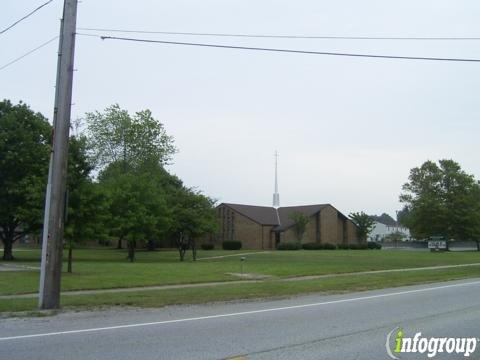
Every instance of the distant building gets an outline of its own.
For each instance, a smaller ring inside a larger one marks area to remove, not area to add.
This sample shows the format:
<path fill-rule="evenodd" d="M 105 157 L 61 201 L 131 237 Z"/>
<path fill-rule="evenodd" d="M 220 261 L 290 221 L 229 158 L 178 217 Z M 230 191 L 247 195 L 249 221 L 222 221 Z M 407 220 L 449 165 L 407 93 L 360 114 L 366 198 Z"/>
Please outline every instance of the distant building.
<path fill-rule="evenodd" d="M 358 243 L 357 236 L 357 227 L 350 219 L 329 204 L 286 207 L 269 207 L 222 203 L 217 208 L 217 213 L 219 224 L 219 231 L 214 237 L 214 241 L 220 245 L 223 241 L 232 240 L 241 241 L 243 249 L 273 249 L 281 242 L 293 242 L 297 240 L 294 229 L 294 221 L 289 217 L 294 213 L 299 212 L 307 216 L 309 220 L 302 243 L 326 243 L 339 244 Z"/>
<path fill-rule="evenodd" d="M 373 229 L 369 236 L 369 241 L 383 241 L 385 237 L 391 234 L 398 233 L 402 234 L 405 240 L 410 239 L 410 232 L 408 228 L 402 226 L 397 223 L 393 225 L 389 225 L 376 221 Z"/>

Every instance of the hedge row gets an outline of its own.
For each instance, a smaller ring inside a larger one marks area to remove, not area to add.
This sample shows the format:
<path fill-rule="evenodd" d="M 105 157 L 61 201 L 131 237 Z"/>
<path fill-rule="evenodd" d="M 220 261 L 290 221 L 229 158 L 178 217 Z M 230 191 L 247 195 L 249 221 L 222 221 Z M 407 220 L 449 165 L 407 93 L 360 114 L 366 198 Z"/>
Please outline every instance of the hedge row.
<path fill-rule="evenodd" d="M 334 250 L 338 249 L 345 250 L 356 250 L 377 249 L 381 249 L 382 245 L 379 243 L 374 242 L 370 242 L 362 244 L 337 244 L 339 245 L 328 243 L 307 243 L 303 244 L 296 242 L 285 242 L 277 245 L 277 250 L 299 250 L 303 248 L 305 250 Z M 241 249 L 242 245 L 241 241 L 224 241 L 222 244 L 222 248 L 225 250 L 237 250 Z M 202 244 L 201 247 L 204 250 L 212 250 L 215 246 L 212 244 Z"/>
<path fill-rule="evenodd" d="M 241 241 L 235 241 L 231 240 L 233 241 L 224 241 L 222 244 L 222 248 L 225 250 L 237 250 L 241 249 L 242 245 Z"/>
<path fill-rule="evenodd" d="M 201 244 L 201 249 L 204 250 L 213 250 L 214 248 L 214 244 L 206 243 L 205 244 Z"/>
<path fill-rule="evenodd" d="M 334 250 L 338 249 L 343 250 L 356 250 L 377 249 L 381 249 L 381 244 L 373 242 L 371 242 L 364 244 L 339 244 L 337 245 L 329 243 L 309 243 L 301 244 L 297 242 L 287 242 L 285 243 L 281 243 L 277 246 L 277 250 L 299 250 L 303 248 L 305 250 Z"/>
<path fill-rule="evenodd" d="M 279 243 L 277 246 L 277 250 L 299 250 L 302 248 L 302 244 L 297 242 L 286 242 L 282 243 Z"/>
<path fill-rule="evenodd" d="M 308 250 L 334 250 L 337 248 L 335 244 L 327 243 L 306 243 L 302 245 L 303 249 Z"/>

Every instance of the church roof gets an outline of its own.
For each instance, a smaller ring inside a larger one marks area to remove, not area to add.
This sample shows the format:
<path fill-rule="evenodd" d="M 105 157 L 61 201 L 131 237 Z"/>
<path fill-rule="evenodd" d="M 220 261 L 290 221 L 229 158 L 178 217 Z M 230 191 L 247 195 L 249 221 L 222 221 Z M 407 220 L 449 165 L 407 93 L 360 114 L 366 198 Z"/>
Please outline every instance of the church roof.
<path fill-rule="evenodd" d="M 328 205 L 326 204 L 318 204 L 314 205 L 295 206 L 287 207 L 281 207 L 278 209 L 280 221 L 280 225 L 275 228 L 276 231 L 282 231 L 287 229 L 294 225 L 294 221 L 289 217 L 294 213 L 301 213 L 309 217 L 319 212 Z"/>
<path fill-rule="evenodd" d="M 227 206 L 231 208 L 241 214 L 262 225 L 279 225 L 279 223 L 275 208 L 271 207 L 257 206 L 238 204 L 223 203 Z"/>
<path fill-rule="evenodd" d="M 224 203 L 227 206 L 241 214 L 262 225 L 271 225 L 275 226 L 274 231 L 283 231 L 294 225 L 294 221 L 289 217 L 294 213 L 299 212 L 309 217 L 324 209 L 329 204 L 322 204 L 298 206 L 282 207 L 276 209 L 272 207 L 258 206 Z"/>

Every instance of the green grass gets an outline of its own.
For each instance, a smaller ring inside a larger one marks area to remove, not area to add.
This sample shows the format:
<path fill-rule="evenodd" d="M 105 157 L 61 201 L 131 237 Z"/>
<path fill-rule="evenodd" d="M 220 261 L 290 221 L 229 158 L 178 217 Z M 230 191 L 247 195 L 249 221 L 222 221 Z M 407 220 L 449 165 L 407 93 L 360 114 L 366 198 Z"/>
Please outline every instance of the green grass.
<path fill-rule="evenodd" d="M 461 279 L 472 277 L 480 277 L 480 267 L 468 267 L 451 269 L 374 274 L 352 276 L 346 275 L 333 278 L 327 278 L 311 280 L 284 282 L 272 280 L 260 283 L 231 284 L 215 287 L 190 288 L 170 290 L 129 292 L 91 295 L 66 296 L 62 297 L 62 305 L 64 309 L 89 309 L 107 306 L 160 307 L 169 305 L 188 304 L 246 299 L 252 299 L 289 296 L 316 292 L 333 293 L 341 293 L 351 291 L 358 291 L 442 281 Z M 0 312 L 31 311 L 36 309 L 37 299 L 0 300 Z"/>
<path fill-rule="evenodd" d="M 160 285 L 180 284 L 238 280 L 239 279 L 226 273 L 240 272 L 240 257 L 231 257 L 193 262 L 189 260 L 179 263 L 177 251 L 137 251 L 137 262 L 131 263 L 126 260 L 126 251 L 109 249 L 75 249 L 74 254 L 73 274 L 62 273 L 62 291 L 75 290 L 117 288 Z M 245 272 L 268 275 L 278 278 L 312 275 L 404 268 L 471 263 L 480 262 L 480 252 L 449 253 L 438 253 L 407 251 L 364 251 L 339 250 L 337 251 L 273 251 L 265 254 L 249 254 L 244 264 Z M 39 271 L 19 271 L 17 272 L 0 272 L 0 295 L 30 293 L 38 291 Z M 40 250 L 15 252 L 17 260 L 12 263 L 33 266 L 39 266 Z M 199 251 L 198 258 L 244 253 L 249 251 Z"/>

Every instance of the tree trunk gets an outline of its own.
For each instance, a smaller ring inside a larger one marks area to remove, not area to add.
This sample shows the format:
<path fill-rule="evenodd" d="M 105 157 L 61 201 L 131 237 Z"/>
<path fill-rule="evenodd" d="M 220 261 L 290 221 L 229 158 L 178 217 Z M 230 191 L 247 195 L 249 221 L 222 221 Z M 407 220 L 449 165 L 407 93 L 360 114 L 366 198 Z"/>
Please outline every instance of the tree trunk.
<path fill-rule="evenodd" d="M 190 244 L 192 251 L 192 257 L 193 261 L 196 261 L 197 250 L 196 246 L 196 242 L 195 240 L 191 240 L 191 244 Z"/>
<path fill-rule="evenodd" d="M 476 242 L 477 246 L 477 251 L 480 251 L 480 241 L 477 240 Z"/>
<path fill-rule="evenodd" d="M 68 256 L 68 267 L 67 271 L 68 273 L 72 273 L 72 264 L 73 256 L 72 258 L 73 249 L 73 245 L 71 239 L 69 243 Z"/>
<path fill-rule="evenodd" d="M 136 242 L 134 241 L 128 241 L 128 257 L 130 261 L 130 262 L 134 262 L 135 256 L 135 252 Z"/>
<path fill-rule="evenodd" d="M 156 245 L 155 240 L 151 239 L 150 238 L 147 242 L 147 250 L 150 251 L 155 251 L 156 247 Z"/>
<path fill-rule="evenodd" d="M 6 238 L 3 242 L 4 246 L 4 249 L 3 260 L 10 261 L 10 260 L 14 260 L 12 248 L 13 246 L 13 239 L 11 238 Z"/>
<path fill-rule="evenodd" d="M 117 249 L 122 249 L 122 237 L 119 237 L 117 245 Z"/>
<path fill-rule="evenodd" d="M 180 261 L 184 261 L 185 252 L 186 252 L 183 246 L 180 246 L 179 249 Z"/>

